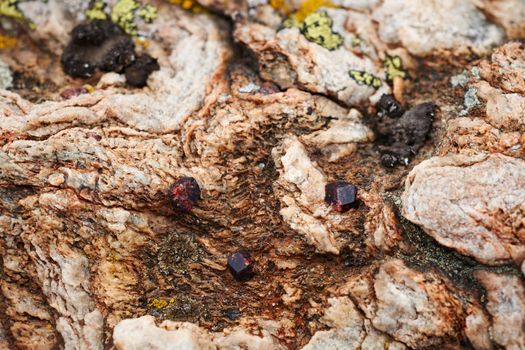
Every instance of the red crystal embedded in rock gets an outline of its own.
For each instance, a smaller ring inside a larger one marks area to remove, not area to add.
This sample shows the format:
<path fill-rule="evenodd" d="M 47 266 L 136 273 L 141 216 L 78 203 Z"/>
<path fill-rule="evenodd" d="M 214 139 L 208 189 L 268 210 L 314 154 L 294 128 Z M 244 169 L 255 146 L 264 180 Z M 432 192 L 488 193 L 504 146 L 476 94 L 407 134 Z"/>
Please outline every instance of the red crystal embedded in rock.
<path fill-rule="evenodd" d="M 197 182 L 194 178 L 190 177 L 182 177 L 177 180 L 171 187 L 169 192 L 172 203 L 175 209 L 185 211 L 190 211 L 195 203 L 199 200 L 201 191 L 199 186 Z"/>
<path fill-rule="evenodd" d="M 250 255 L 246 251 L 242 250 L 230 255 L 229 255 L 227 259 L 228 267 L 234 278 L 240 281 L 246 280 L 252 277 L 254 273 L 253 268 L 253 261 Z"/>
<path fill-rule="evenodd" d="M 64 90 L 60 93 L 61 97 L 65 99 L 65 100 L 84 94 L 88 93 L 88 92 L 85 88 L 81 87 L 83 88 L 69 88 Z"/>
<path fill-rule="evenodd" d="M 333 207 L 334 211 L 343 212 L 347 211 L 351 208 L 355 208 L 357 204 L 357 188 L 356 186 L 343 181 L 337 181 L 329 183 L 325 186 L 325 202 Z"/>
<path fill-rule="evenodd" d="M 278 86 L 270 82 L 263 82 L 261 85 L 259 92 L 260 94 L 264 95 L 268 95 L 280 92 Z"/>

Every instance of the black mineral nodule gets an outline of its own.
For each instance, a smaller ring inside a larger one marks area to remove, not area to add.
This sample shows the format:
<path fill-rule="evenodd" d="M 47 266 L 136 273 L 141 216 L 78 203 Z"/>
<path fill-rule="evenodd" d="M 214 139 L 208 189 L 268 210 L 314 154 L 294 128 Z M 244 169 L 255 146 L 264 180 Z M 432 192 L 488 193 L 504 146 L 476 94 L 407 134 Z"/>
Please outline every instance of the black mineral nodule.
<path fill-rule="evenodd" d="M 103 71 L 107 71 L 122 72 L 124 68 L 133 62 L 135 58 L 134 45 L 132 38 L 116 25 L 110 21 L 102 20 L 96 20 L 90 22 L 81 24 L 75 27 L 71 34 L 71 41 L 65 48 L 61 58 L 61 64 L 66 74 L 75 77 L 90 77 L 99 69 Z"/>
<path fill-rule="evenodd" d="M 147 84 L 147 80 L 149 76 L 152 72 L 160 69 L 159 65 L 157 60 L 146 54 L 140 56 L 132 63 L 125 69 L 125 73 L 126 81 L 129 85 L 137 87 L 143 87 Z"/>
<path fill-rule="evenodd" d="M 402 116 L 405 110 L 401 104 L 397 101 L 393 95 L 383 94 L 378 102 L 376 106 L 377 108 L 377 116 L 380 118 L 386 117 L 397 118 Z"/>
<path fill-rule="evenodd" d="M 379 150 L 381 154 L 381 163 L 387 167 L 392 167 L 398 164 L 407 165 L 411 159 L 423 145 L 431 130 L 436 108 L 435 104 L 431 102 L 422 103 L 412 107 L 405 112 L 400 114 L 403 108 L 391 95 L 384 95 L 376 106 L 378 110 L 378 117 L 376 121 L 375 130 Z"/>

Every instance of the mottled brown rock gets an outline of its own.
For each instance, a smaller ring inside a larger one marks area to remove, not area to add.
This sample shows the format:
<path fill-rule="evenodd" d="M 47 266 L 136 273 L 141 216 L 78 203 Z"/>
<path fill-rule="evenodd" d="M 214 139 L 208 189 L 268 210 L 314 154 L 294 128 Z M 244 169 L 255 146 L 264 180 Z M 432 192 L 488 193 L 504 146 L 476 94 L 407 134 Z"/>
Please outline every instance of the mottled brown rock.
<path fill-rule="evenodd" d="M 252 335 L 247 333 L 243 330 L 231 330 L 227 336 L 221 333 L 217 334 L 210 333 L 196 325 L 188 323 L 165 321 L 158 326 L 155 325 L 154 318 L 150 316 L 146 316 L 136 319 L 129 319 L 121 322 L 115 328 L 114 335 L 116 348 L 120 350 L 148 349 L 157 350 L 179 349 L 198 350 L 231 349 L 242 348 L 248 350 L 280 350 L 284 348 L 276 343 L 270 332 L 264 329 L 261 330 L 261 335 Z"/>
<path fill-rule="evenodd" d="M 464 317 L 460 300 L 454 291 L 448 286 L 448 282 L 440 276 L 430 273 L 423 273 L 407 268 L 401 260 L 392 260 L 384 263 L 374 276 L 362 279 L 354 279 L 349 281 L 347 287 L 366 317 L 377 330 L 387 333 L 396 340 L 412 348 L 435 346 L 439 346 L 459 339 Z"/>
<path fill-rule="evenodd" d="M 491 317 L 491 332 L 494 342 L 500 346 L 510 350 L 517 350 L 525 347 L 525 330 L 523 326 L 525 318 L 525 290 L 523 277 L 503 275 L 481 270 L 475 273 L 476 277 L 486 290 L 487 294 L 487 310 Z"/>
<path fill-rule="evenodd" d="M 345 104 L 351 105 L 365 101 L 370 98 L 377 99 L 384 93 L 388 93 L 389 87 L 385 85 L 377 91 L 366 85 L 361 85 L 350 77 L 349 70 L 365 71 L 378 76 L 380 63 L 362 55 L 358 55 L 354 53 L 350 42 L 353 35 L 346 31 L 344 23 L 350 20 L 351 13 L 337 9 L 329 9 L 328 14 L 334 21 L 334 26 L 342 36 L 347 38 L 342 46 L 331 51 L 313 42 L 307 40 L 298 28 L 287 28 L 279 30 L 257 23 L 241 23 L 237 24 L 234 34 L 237 40 L 248 47 L 257 58 L 261 77 L 274 82 L 282 88 L 297 86 L 308 91 L 330 95 Z"/>
<path fill-rule="evenodd" d="M 520 264 L 525 257 L 525 246 L 523 221 L 525 194 L 524 188 L 525 170 L 525 161 L 497 154 L 472 156 L 454 155 L 432 158 L 423 162 L 414 168 L 407 178 L 403 198 L 403 214 L 406 218 L 419 225 L 430 235 L 440 243 L 487 264 L 497 264 L 513 262 Z"/>
<path fill-rule="evenodd" d="M 525 26 L 523 19 L 525 16 L 525 3 L 520 0 L 483 0 L 474 2 L 481 10 L 485 12 L 490 19 L 504 28 L 509 38 L 523 38 L 525 35 Z"/>
<path fill-rule="evenodd" d="M 329 298 L 330 307 L 326 309 L 322 322 L 332 329 L 317 332 L 303 350 L 345 349 L 353 350 L 364 349 L 370 350 L 387 347 L 390 349 L 402 350 L 407 348 L 403 344 L 395 341 L 390 341 L 388 337 L 375 329 L 368 320 L 364 318 L 351 300 L 347 297 Z"/>
<path fill-rule="evenodd" d="M 523 221 L 521 188 L 523 127 L 519 112 L 522 94 L 522 47 L 512 41 L 485 57 L 491 46 L 521 30 L 519 8 L 492 1 L 393 1 L 333 0 L 335 7 L 325 8 L 334 32 L 344 40 L 338 48 L 325 48 L 314 34 L 281 26 L 292 11 L 304 11 L 300 1 L 199 1 L 211 10 L 196 14 L 164 1 L 153 1 L 159 16 L 151 24 L 136 18 L 140 38 L 135 39 L 137 54 L 158 58 L 159 70 L 148 76 L 147 87 L 130 89 L 123 74 L 111 73 L 73 80 L 62 73 L 59 57 L 73 27 L 83 20 L 88 1 L 19 1 L 19 7 L 36 25 L 35 30 L 23 30 L 17 25 L 1 30 L 17 36 L 18 46 L 2 51 L 2 59 L 13 73 L 12 91 L 0 90 L 0 349 L 179 349 L 347 349 L 520 348 L 523 335 L 515 320 L 523 317 L 523 280 L 515 266 L 496 267 L 486 276 L 471 271 L 485 268 L 442 247 L 440 243 L 473 248 L 455 251 L 476 257 L 480 248 L 489 263 L 520 263 Z M 431 100 L 441 106 L 430 138 L 414 158 L 415 171 L 408 176 L 415 214 L 424 209 L 421 218 L 438 217 L 445 206 L 447 215 L 435 222 L 421 221 L 420 226 L 440 239 L 433 240 L 398 215 L 400 186 L 407 175 L 405 169 L 382 169 L 369 122 L 375 101 L 391 90 L 407 107 Z M 193 176 L 202 188 L 201 199 L 189 213 L 174 210 L 167 195 L 170 185 L 180 176 Z M 335 212 L 323 202 L 325 183 L 340 180 L 358 185 L 358 207 L 343 213 Z M 238 284 L 227 270 L 227 256 L 245 247 L 256 258 L 256 275 Z M 402 58 L 405 80 L 399 77 L 386 84 L 385 60 L 388 55 Z M 377 90 L 351 77 L 350 70 L 363 70 L 384 81 Z M 463 222 L 450 191 L 467 201 L 469 212 L 480 215 Z M 86 85 L 86 93 L 64 100 L 59 92 Z M 450 77 L 466 69 L 465 85 L 452 87 Z M 465 90 L 471 100 L 480 99 L 469 110 L 464 109 Z M 470 230 L 459 239 L 452 235 L 460 227 Z M 449 54 L 462 56 L 451 67 Z M 478 228 L 488 241 L 471 234 Z"/>
<path fill-rule="evenodd" d="M 486 53 L 494 46 L 500 43 L 503 39 L 504 32 L 495 25 L 487 22 L 487 18 L 475 6 L 472 1 L 452 0 L 441 1 L 437 0 L 385 0 L 374 12 L 373 17 L 379 24 L 379 33 L 381 40 L 387 43 L 401 43 L 410 53 L 422 56 L 441 51 L 451 51 L 456 54 L 466 54 L 471 50 L 479 54 Z"/>
<path fill-rule="evenodd" d="M 492 53 L 489 60 L 485 60 L 480 63 L 480 70 L 481 76 L 493 86 L 500 89 L 504 92 L 525 94 L 525 81 L 523 77 L 525 70 L 525 45 L 522 40 L 515 40 L 499 47 Z"/>
<path fill-rule="evenodd" d="M 519 155 L 525 140 L 525 133 L 514 131 L 505 132 L 491 125 L 479 118 L 473 118 L 461 117 L 449 121 L 447 127 L 447 134 L 443 142 L 442 149 L 443 153 L 460 153 L 469 155 L 473 155 L 481 153 L 501 153 L 509 156 L 514 157 Z"/>

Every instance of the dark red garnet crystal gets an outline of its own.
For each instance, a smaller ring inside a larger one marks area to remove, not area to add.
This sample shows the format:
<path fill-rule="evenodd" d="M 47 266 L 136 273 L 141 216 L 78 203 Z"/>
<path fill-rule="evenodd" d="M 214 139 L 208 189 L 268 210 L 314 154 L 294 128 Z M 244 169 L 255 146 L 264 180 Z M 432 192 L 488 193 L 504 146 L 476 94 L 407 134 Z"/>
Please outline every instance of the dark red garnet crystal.
<path fill-rule="evenodd" d="M 337 181 L 329 183 L 325 186 L 325 202 L 333 207 L 334 210 L 340 212 L 346 212 L 351 208 L 355 208 L 357 205 L 357 188 L 356 186 L 343 181 Z"/>
<path fill-rule="evenodd" d="M 201 191 L 199 186 L 197 182 L 194 178 L 190 177 L 182 177 L 177 180 L 170 188 L 169 194 L 174 208 L 177 210 L 186 211 L 190 211 L 194 205 L 200 198 Z"/>
<path fill-rule="evenodd" d="M 254 262 L 249 253 L 243 250 L 241 250 L 228 256 L 227 260 L 228 268 L 236 280 L 243 281 L 250 279 L 254 275 L 253 266 Z"/>

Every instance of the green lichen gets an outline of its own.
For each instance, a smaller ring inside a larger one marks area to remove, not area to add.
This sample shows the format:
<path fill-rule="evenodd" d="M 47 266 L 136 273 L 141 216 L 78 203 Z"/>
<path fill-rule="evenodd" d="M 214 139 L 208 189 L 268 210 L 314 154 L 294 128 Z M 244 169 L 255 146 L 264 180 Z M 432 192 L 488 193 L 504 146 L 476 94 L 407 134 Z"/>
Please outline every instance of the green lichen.
<path fill-rule="evenodd" d="M 406 79 L 408 75 L 407 74 L 404 70 L 402 61 L 400 57 L 398 56 L 388 56 L 386 60 L 385 61 L 386 75 L 386 79 L 388 82 L 392 82 L 395 78 L 400 77 L 398 78 Z"/>
<path fill-rule="evenodd" d="M 302 22 L 298 20 L 297 16 L 291 15 L 293 16 L 289 16 L 283 23 L 283 26 L 286 28 L 299 28 L 301 31 L 302 29 L 303 24 Z"/>
<path fill-rule="evenodd" d="M 138 0 L 120 0 L 111 8 L 109 16 L 106 10 L 106 2 L 97 0 L 93 2 L 89 8 L 85 13 L 87 19 L 92 20 L 105 20 L 109 17 L 113 23 L 117 24 L 120 27 L 128 34 L 134 36 L 138 35 L 136 21 L 137 17 L 142 18 L 146 23 L 150 23 L 157 18 L 157 8 L 154 6 L 149 4 L 143 5 Z"/>
<path fill-rule="evenodd" d="M 135 0 L 119 0 L 112 9 L 111 14 L 111 21 L 118 25 L 127 33 L 134 36 L 137 34 L 137 26 L 134 21 L 135 17 L 134 13 L 139 7 L 139 3 Z"/>
<path fill-rule="evenodd" d="M 35 24 L 31 21 L 18 9 L 18 5 L 19 1 L 17 0 L 0 0 L 0 16 L 2 16 L 10 18 L 27 24 L 31 30 L 36 28 Z"/>
<path fill-rule="evenodd" d="M 157 18 L 157 8 L 153 6 L 148 4 L 137 10 L 137 15 L 143 19 L 146 23 L 150 23 Z"/>
<path fill-rule="evenodd" d="M 18 9 L 17 4 L 18 4 L 18 0 L 0 0 L 0 15 L 12 18 L 21 21 L 25 19 L 25 17 L 22 12 Z"/>
<path fill-rule="evenodd" d="M 365 85 L 375 88 L 373 89 L 378 89 L 382 84 L 381 80 L 377 77 L 367 72 L 358 70 L 351 70 L 349 73 L 350 77 L 354 79 L 359 85 Z"/>
<path fill-rule="evenodd" d="M 332 27 L 333 25 L 333 21 L 328 15 L 326 11 L 316 11 L 318 12 L 311 13 L 305 16 L 303 21 L 297 13 L 292 15 L 283 22 L 284 27 L 289 28 L 295 27 L 300 29 L 301 33 L 310 41 L 315 43 L 329 50 L 333 50 L 342 45 L 344 41 L 341 35 L 333 31 Z"/>
<path fill-rule="evenodd" d="M 361 45 L 363 42 L 363 40 L 358 36 L 357 36 L 352 39 L 351 44 L 353 47 L 357 47 Z"/>
<path fill-rule="evenodd" d="M 104 10 L 105 10 L 106 4 L 102 1 L 95 1 L 92 6 L 86 10 L 85 14 L 87 19 L 92 20 L 105 20 L 107 19 L 107 15 Z"/>

